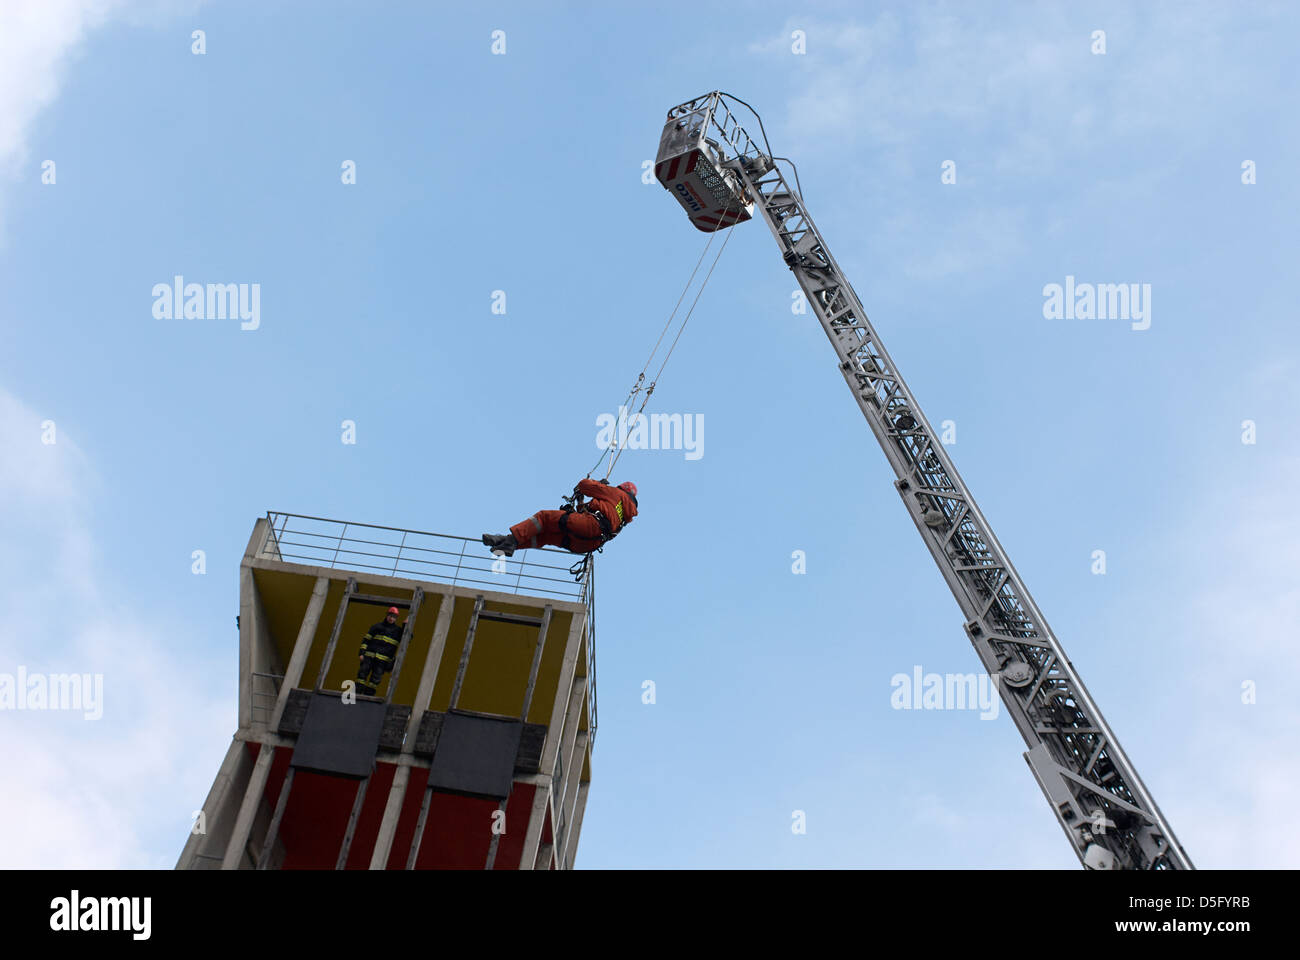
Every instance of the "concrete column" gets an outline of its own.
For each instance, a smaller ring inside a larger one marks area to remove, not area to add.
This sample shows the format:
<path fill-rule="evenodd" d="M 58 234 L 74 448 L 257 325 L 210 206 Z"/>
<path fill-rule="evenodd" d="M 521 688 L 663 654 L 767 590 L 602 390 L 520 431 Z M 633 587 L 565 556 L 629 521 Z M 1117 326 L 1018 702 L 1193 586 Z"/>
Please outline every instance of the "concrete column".
<path fill-rule="evenodd" d="M 245 565 L 240 572 L 240 591 L 238 685 L 238 725 L 240 730 L 249 730 L 252 725 L 252 656 L 255 610 L 254 595 L 256 588 L 251 569 Z"/>
<path fill-rule="evenodd" d="M 271 531 L 270 522 L 265 518 L 259 518 L 255 523 L 253 531 L 247 544 L 240 571 L 239 656 L 238 720 L 239 729 L 247 731 L 252 726 L 253 652 L 255 643 L 260 642 L 262 634 L 265 630 L 264 621 L 265 617 L 252 574 L 250 563 L 259 556 Z"/>
<path fill-rule="evenodd" d="M 562 863 L 565 869 L 572 869 L 574 862 L 590 785 L 589 781 L 580 784 L 576 807 L 572 822 L 566 833 Z"/>
<path fill-rule="evenodd" d="M 211 853 L 204 847 L 210 844 L 216 846 L 222 826 L 230 820 L 226 815 L 228 805 L 233 808 L 234 799 L 231 795 L 241 761 L 246 755 L 246 749 L 241 741 L 233 740 L 202 807 L 205 823 L 205 833 L 197 834 L 191 833 L 176 864 L 177 870 L 198 868 L 199 853 Z M 225 844 L 220 844 L 220 850 L 224 856 Z"/>
<path fill-rule="evenodd" d="M 578 709 L 571 706 L 576 690 L 585 691 L 585 678 L 575 677 L 573 668 L 576 664 L 577 641 L 581 638 L 584 621 L 571 629 L 566 652 L 566 664 L 571 651 L 574 655 L 574 661 L 561 671 L 561 682 L 567 676 L 568 696 L 557 691 L 552 722 L 548 732 L 540 772 L 548 776 L 545 791 L 539 787 L 525 838 L 525 845 L 521 860 L 521 869 L 526 869 L 535 859 L 544 865 L 545 861 L 539 847 L 545 812 L 550 812 L 553 835 L 559 824 L 557 813 L 562 783 L 551 776 L 561 742 L 570 743 L 577 729 Z M 565 753 L 567 767 L 570 753 Z M 540 844 L 549 850 L 551 844 Z"/>
<path fill-rule="evenodd" d="M 240 573 L 240 604 L 239 699 L 239 728 L 246 731 L 251 729 L 253 721 L 253 672 L 255 668 L 254 651 L 270 643 L 265 611 L 251 567 L 243 566 Z"/>
<path fill-rule="evenodd" d="M 318 628 L 321 614 L 328 593 L 330 580 L 323 576 L 317 578 L 307 610 L 299 630 L 272 714 L 269 726 L 271 731 L 277 731 L 291 690 L 299 686 L 312 643 Z"/>
<path fill-rule="evenodd" d="M 432 695 L 445 646 L 454 606 L 454 594 L 442 593 L 434 631 L 422 669 L 419 685 L 409 720 L 401 753 L 404 757 L 412 754 L 418 729 Z M 369 867 L 373 870 L 386 868 L 406 791 L 410 778 L 410 766 L 400 763 L 389 792 Z"/>
<path fill-rule="evenodd" d="M 568 709 L 568 703 L 587 619 L 584 613 L 574 612 L 557 685 L 557 691 L 542 753 L 539 770 L 549 775 L 553 770 Z"/>
<path fill-rule="evenodd" d="M 557 828 L 559 823 L 559 813 L 567 793 L 567 786 L 570 781 L 569 773 L 574 760 L 576 739 L 586 691 L 585 678 L 575 676 L 572 682 L 564 724 L 562 730 L 563 751 L 562 756 L 564 765 L 560 773 L 560 781 L 554 785 L 554 803 L 556 808 L 554 822 Z"/>
<path fill-rule="evenodd" d="M 251 776 L 243 797 L 222 864 L 222 870 L 238 869 L 241 863 L 254 821 L 265 790 L 268 779 L 274 752 L 274 748 L 266 744 L 262 744 Z"/>
<path fill-rule="evenodd" d="M 369 866 L 370 870 L 385 870 L 391 851 L 391 847 L 400 817 L 402 805 L 410 777 L 410 767 L 406 765 L 398 765 L 387 799 Z"/>
<path fill-rule="evenodd" d="M 450 591 L 441 595 L 440 609 L 435 624 L 435 628 L 422 670 L 416 697 L 408 723 L 403 749 L 403 753 L 412 753 L 415 737 L 424 714 L 427 710 L 436 683 L 438 671 L 444 652 L 455 603 L 454 595 Z"/>
<path fill-rule="evenodd" d="M 534 865 L 534 869 L 539 870 L 547 870 L 553 855 L 553 844 L 542 844 L 538 852 L 536 861 Z"/>
<path fill-rule="evenodd" d="M 539 841 L 543 831 L 544 820 L 547 809 L 551 786 L 547 777 L 547 782 L 537 785 L 526 831 L 524 845 L 521 854 L 520 869 L 531 870 L 537 858 Z"/>
<path fill-rule="evenodd" d="M 587 731 L 578 731 L 566 773 L 564 794 L 560 802 L 561 806 L 557 823 L 564 822 L 565 828 L 563 836 L 557 835 L 557 856 L 560 863 L 564 863 L 564 853 L 572 827 L 573 816 L 579 790 L 579 782 L 585 757 L 588 735 Z"/>
<path fill-rule="evenodd" d="M 263 517 L 256 520 L 253 531 L 247 544 L 244 556 L 244 560 L 252 560 L 262 556 L 268 537 L 272 531 L 270 522 L 267 518 Z M 278 560 L 278 549 L 275 556 Z"/>

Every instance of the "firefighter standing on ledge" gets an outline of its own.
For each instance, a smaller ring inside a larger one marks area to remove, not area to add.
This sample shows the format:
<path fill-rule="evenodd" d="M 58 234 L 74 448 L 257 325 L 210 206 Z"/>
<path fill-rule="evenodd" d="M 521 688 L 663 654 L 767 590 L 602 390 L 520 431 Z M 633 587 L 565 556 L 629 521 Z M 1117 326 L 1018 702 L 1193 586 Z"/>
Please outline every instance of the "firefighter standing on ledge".
<path fill-rule="evenodd" d="M 365 636 L 361 645 L 356 687 L 356 693 L 373 696 L 376 692 L 376 685 L 381 681 L 384 674 L 392 670 L 394 658 L 403 634 L 404 626 L 397 623 L 399 612 L 396 607 L 390 607 L 384 620 L 372 626 Z"/>

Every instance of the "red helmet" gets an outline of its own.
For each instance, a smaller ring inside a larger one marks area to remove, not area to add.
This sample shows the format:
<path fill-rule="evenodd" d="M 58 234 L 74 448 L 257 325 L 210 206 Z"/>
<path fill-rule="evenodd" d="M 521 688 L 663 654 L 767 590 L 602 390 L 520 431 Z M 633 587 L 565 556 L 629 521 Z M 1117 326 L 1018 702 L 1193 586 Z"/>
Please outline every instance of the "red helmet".
<path fill-rule="evenodd" d="M 390 615 L 395 615 L 393 616 L 399 615 L 399 610 L 395 607 L 390 607 L 387 612 Z"/>
<path fill-rule="evenodd" d="M 619 488 L 628 492 L 635 498 L 637 495 L 637 489 L 635 484 L 629 481 L 619 484 Z"/>

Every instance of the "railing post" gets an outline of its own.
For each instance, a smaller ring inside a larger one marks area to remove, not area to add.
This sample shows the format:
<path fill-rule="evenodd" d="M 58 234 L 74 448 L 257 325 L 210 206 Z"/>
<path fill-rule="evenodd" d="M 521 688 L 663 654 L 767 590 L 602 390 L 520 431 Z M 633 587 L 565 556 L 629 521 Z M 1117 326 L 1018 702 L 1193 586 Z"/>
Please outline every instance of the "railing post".
<path fill-rule="evenodd" d="M 452 581 L 453 585 L 458 582 L 459 574 L 464 557 L 465 545 L 469 541 L 462 539 L 461 544 L 461 548 L 456 570 L 453 575 Z"/>
<path fill-rule="evenodd" d="M 345 522 L 339 536 L 334 555 L 330 565 L 331 568 L 336 567 L 338 555 L 341 549 L 341 545 L 345 538 L 348 524 Z"/>
<path fill-rule="evenodd" d="M 517 575 L 516 584 L 514 592 L 518 594 L 519 592 L 523 569 L 526 564 L 526 558 L 519 561 L 519 571 Z M 527 553 L 525 550 L 524 557 L 527 558 Z"/>
<path fill-rule="evenodd" d="M 399 545 L 394 564 L 393 573 L 395 577 L 400 563 L 400 557 L 405 541 L 407 535 L 407 531 L 403 531 L 402 539 Z"/>
<path fill-rule="evenodd" d="M 598 719 L 596 697 L 596 655 L 594 630 L 595 624 L 594 609 L 589 602 L 588 607 L 587 638 L 588 652 L 588 681 L 587 685 L 591 718 L 591 737 L 593 744 L 598 724 Z"/>

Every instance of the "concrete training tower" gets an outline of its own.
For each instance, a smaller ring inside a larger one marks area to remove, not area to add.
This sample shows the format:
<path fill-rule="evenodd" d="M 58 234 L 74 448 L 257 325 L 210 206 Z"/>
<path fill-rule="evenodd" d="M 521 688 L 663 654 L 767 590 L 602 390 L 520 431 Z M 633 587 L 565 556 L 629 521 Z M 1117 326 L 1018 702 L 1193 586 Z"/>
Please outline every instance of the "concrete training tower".
<path fill-rule="evenodd" d="M 478 541 L 442 535 L 272 512 L 256 521 L 240 570 L 238 728 L 205 802 L 202 817 L 180 855 L 176 869 L 413 869 L 417 868 L 572 869 L 588 792 L 596 721 L 592 565 L 576 580 L 567 570 L 574 556 L 557 550 L 523 550 L 513 559 L 493 558 Z M 371 698 L 342 690 L 355 677 L 360 639 L 394 605 L 409 619 L 393 667 Z"/>

